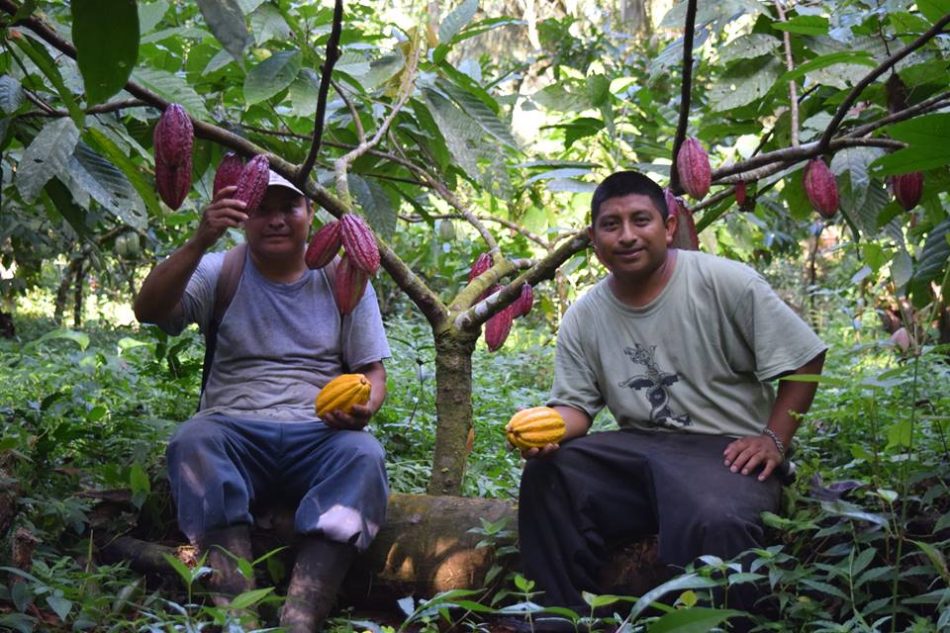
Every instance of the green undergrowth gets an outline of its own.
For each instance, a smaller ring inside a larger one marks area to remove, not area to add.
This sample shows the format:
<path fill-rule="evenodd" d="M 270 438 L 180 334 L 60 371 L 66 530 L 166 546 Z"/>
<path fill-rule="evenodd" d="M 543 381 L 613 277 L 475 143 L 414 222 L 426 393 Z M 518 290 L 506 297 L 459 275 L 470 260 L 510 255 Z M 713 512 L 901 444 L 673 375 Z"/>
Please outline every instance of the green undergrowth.
<path fill-rule="evenodd" d="M 950 629 L 950 574 L 946 559 L 950 537 L 950 430 L 947 350 L 929 346 L 901 354 L 882 336 L 864 333 L 860 342 L 845 322 L 828 325 L 822 335 L 832 344 L 816 403 L 796 438 L 797 482 L 786 490 L 784 512 L 766 517 L 772 541 L 768 547 L 750 553 L 751 567 L 710 557 L 644 596 L 589 596 L 590 613 L 553 612 L 585 628 L 648 631 L 728 630 L 738 620 L 729 606 L 730 591 L 743 584 L 755 584 L 763 597 L 753 623 L 764 631 L 934 631 Z M 171 340 L 154 329 L 92 327 L 79 331 L 57 329 L 42 319 L 18 321 L 20 339 L 0 342 L 0 504 L 8 502 L 15 511 L 1 514 L 0 631 L 158 631 L 241 630 L 241 609 L 214 609 L 194 590 L 203 568 L 179 569 L 180 582 L 155 585 L 121 565 L 100 564 L 93 555 L 95 533 L 118 526 L 100 524 L 97 490 L 128 489 L 137 514 L 120 518 L 129 523 L 168 520 L 163 468 L 163 444 L 176 425 L 193 413 L 200 375 L 201 345 L 196 332 Z M 473 359 L 475 436 L 464 487 L 466 495 L 515 500 L 521 466 L 520 457 L 506 448 L 501 429 L 515 409 L 543 403 L 553 367 L 553 340 L 549 327 L 529 321 L 519 322 L 502 352 L 489 355 L 480 342 Z M 435 434 L 434 352 L 428 327 L 414 319 L 398 318 L 387 324 L 394 355 L 388 363 L 389 397 L 373 428 L 387 449 L 390 478 L 395 492 L 424 492 Z M 540 616 L 533 583 L 499 564 L 490 574 L 492 589 L 410 598 L 380 608 L 392 616 L 372 617 L 346 612 L 332 622 L 333 631 L 491 630 L 512 618 L 531 621 Z M 479 530 L 485 542 L 511 555 L 510 526 L 486 524 Z M 236 607 L 256 606 L 273 613 L 280 597 L 264 591 L 242 597 Z M 14 570 L 14 550 L 32 547 L 30 570 Z M 174 525 L 157 531 L 174 535 Z M 606 418 L 597 428 L 611 428 Z"/>

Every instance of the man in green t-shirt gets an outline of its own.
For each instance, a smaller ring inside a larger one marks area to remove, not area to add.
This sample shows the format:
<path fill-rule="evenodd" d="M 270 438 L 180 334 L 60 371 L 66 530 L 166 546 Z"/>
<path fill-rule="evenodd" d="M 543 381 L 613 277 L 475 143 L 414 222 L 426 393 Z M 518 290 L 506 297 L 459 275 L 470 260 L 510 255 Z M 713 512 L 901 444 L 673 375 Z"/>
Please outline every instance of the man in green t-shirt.
<path fill-rule="evenodd" d="M 780 300 L 758 273 L 739 263 L 698 252 L 670 249 L 678 218 L 669 214 L 661 187 L 642 174 L 626 171 L 613 174 L 600 183 L 592 198 L 590 235 L 595 253 L 610 273 L 567 311 L 558 335 L 554 384 L 548 404 L 563 416 L 568 431 L 560 444 L 527 450 L 519 504 L 520 544 L 526 576 L 536 582 L 542 604 L 584 609 L 581 591 L 600 592 L 597 577 L 606 560 L 608 543 L 635 535 L 659 534 L 659 558 L 680 568 L 707 554 L 726 558 L 762 544 L 761 512 L 778 510 L 781 475 L 787 474 L 785 455 L 801 418 L 813 401 L 815 382 L 780 381 L 776 392 L 771 383 L 785 374 L 820 374 L 826 347 L 810 328 Z M 620 430 L 588 434 L 593 419 L 605 405 L 619 423 Z"/>

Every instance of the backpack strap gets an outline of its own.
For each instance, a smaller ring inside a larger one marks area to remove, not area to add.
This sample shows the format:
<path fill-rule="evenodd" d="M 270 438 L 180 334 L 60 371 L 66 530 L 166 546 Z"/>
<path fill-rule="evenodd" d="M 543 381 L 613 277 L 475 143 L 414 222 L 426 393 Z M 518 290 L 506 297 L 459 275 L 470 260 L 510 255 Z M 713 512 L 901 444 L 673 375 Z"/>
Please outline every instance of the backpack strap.
<path fill-rule="evenodd" d="M 247 247 L 246 243 L 242 243 L 229 250 L 225 255 L 221 270 L 216 282 L 214 301 L 212 311 L 212 317 L 205 335 L 205 354 L 203 363 L 201 389 L 199 397 L 199 405 L 209 377 L 216 349 L 218 329 L 233 298 L 244 269 Z"/>

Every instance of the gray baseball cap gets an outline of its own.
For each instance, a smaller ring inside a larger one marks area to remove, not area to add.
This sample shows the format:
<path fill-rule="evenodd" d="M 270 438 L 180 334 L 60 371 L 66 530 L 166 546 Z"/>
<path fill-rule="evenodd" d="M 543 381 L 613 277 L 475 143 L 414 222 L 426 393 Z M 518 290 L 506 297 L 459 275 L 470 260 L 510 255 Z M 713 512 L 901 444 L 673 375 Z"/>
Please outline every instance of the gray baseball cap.
<path fill-rule="evenodd" d="M 269 170 L 269 180 L 268 185 L 269 187 L 274 186 L 284 187 L 290 189 L 300 195 L 304 195 L 304 193 L 296 186 L 281 175 L 273 170 Z"/>

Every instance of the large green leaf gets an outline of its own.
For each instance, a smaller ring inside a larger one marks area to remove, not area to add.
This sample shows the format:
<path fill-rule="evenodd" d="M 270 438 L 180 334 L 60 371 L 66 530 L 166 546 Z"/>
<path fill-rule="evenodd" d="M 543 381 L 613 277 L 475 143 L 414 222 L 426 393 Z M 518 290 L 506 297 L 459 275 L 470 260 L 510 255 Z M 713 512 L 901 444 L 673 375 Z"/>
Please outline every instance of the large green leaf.
<path fill-rule="evenodd" d="M 386 191 L 373 179 L 368 179 L 352 173 L 347 175 L 350 189 L 363 213 L 374 230 L 383 240 L 390 240 L 396 228 L 396 211 Z"/>
<path fill-rule="evenodd" d="M 316 110 L 320 78 L 316 71 L 310 68 L 302 68 L 290 85 L 288 94 L 291 104 L 293 115 L 303 117 L 311 117 L 315 114 Z"/>
<path fill-rule="evenodd" d="M 735 65 L 722 75 L 721 79 L 709 90 L 709 100 L 714 111 L 720 112 L 749 104 L 765 96 L 773 86 L 783 67 L 780 61 L 774 57 L 770 57 Z"/>
<path fill-rule="evenodd" d="M 445 44 L 449 43 L 471 20 L 474 16 L 478 8 L 478 0 L 463 0 L 461 4 L 451 11 L 444 19 L 439 27 L 438 34 L 439 42 Z"/>
<path fill-rule="evenodd" d="M 193 118 L 200 119 L 207 119 L 208 115 L 203 100 L 185 78 L 174 73 L 149 67 L 140 66 L 133 71 L 132 77 L 135 82 L 139 83 L 168 101 L 182 105 Z"/>
<path fill-rule="evenodd" d="M 801 78 L 820 69 L 840 64 L 853 65 L 859 65 L 869 67 L 874 67 L 878 64 L 871 55 L 864 51 L 855 51 L 851 52 L 840 52 L 823 55 L 800 64 L 796 66 L 794 70 L 788 71 L 778 78 L 777 82 L 784 83 Z"/>
<path fill-rule="evenodd" d="M 631 610 L 629 617 L 631 621 L 635 621 L 637 617 L 653 603 L 668 593 L 675 591 L 681 591 L 689 589 L 708 588 L 719 586 L 717 581 L 692 573 L 679 576 L 656 587 L 646 593 L 636 602 Z"/>
<path fill-rule="evenodd" d="M 719 53 L 719 61 L 723 64 L 727 64 L 737 60 L 744 60 L 756 58 L 770 53 L 781 45 L 781 40 L 771 35 L 760 33 L 752 33 L 737 38 L 725 46 Z"/>
<path fill-rule="evenodd" d="M 88 133 L 96 149 L 118 167 L 123 172 L 142 200 L 150 215 L 157 216 L 162 213 L 161 207 L 155 194 L 155 190 L 151 181 L 145 177 L 133 160 L 102 130 L 95 128 L 91 128 Z"/>
<path fill-rule="evenodd" d="M 234 0 L 197 0 L 200 10 L 210 30 L 232 56 L 239 64 L 243 64 L 243 53 L 245 49 L 252 41 L 252 37 L 248 31 L 241 6 Z"/>
<path fill-rule="evenodd" d="M 741 611 L 700 607 L 694 607 L 686 609 L 682 609 L 666 614 L 649 626 L 649 633 L 706 633 L 728 619 L 743 614 Z"/>
<path fill-rule="evenodd" d="M 110 162 L 97 153 L 84 143 L 80 142 L 76 147 L 65 171 L 58 174 L 61 179 L 69 178 L 74 184 L 79 186 L 101 205 L 130 226 L 143 231 L 147 226 L 147 219 L 143 201 L 124 174 Z"/>
<path fill-rule="evenodd" d="M 244 84 L 244 93 L 245 101 L 250 105 L 263 101 L 275 95 L 290 85 L 297 77 L 301 67 L 302 59 L 300 52 L 295 50 L 277 52 L 254 67 L 247 74 Z"/>
<path fill-rule="evenodd" d="M 16 174 L 16 186 L 26 202 L 33 202 L 45 184 L 54 176 L 65 170 L 79 139 L 79 131 L 71 118 L 62 118 L 53 121 L 42 128 L 26 149 L 20 161 Z"/>
<path fill-rule="evenodd" d="M 830 167 L 840 183 L 840 193 L 841 207 L 858 223 L 864 235 L 873 235 L 878 231 L 877 218 L 878 214 L 886 203 L 888 199 L 868 195 L 871 182 L 868 173 L 868 165 L 883 153 L 879 148 L 863 147 L 855 147 L 843 149 L 834 155 Z M 881 190 L 880 182 L 875 182 L 875 189 Z"/>
<path fill-rule="evenodd" d="M 66 86 L 57 64 L 50 55 L 45 46 L 40 43 L 33 43 L 28 37 L 19 37 L 12 40 L 29 58 L 40 71 L 53 85 L 77 126 L 82 126 L 85 116 L 78 106 L 71 90 Z"/>
<path fill-rule="evenodd" d="M 76 59 L 84 81 L 87 104 L 92 105 L 104 102 L 124 87 L 137 61 L 139 41 L 138 11 L 135 0 L 73 0 L 70 4 L 72 15 L 72 36 L 76 51 Z"/>
<path fill-rule="evenodd" d="M 433 90 L 426 89 L 424 93 L 427 106 L 454 159 L 472 180 L 477 180 L 478 171 L 477 166 L 478 145 L 483 134 L 480 125 L 451 102 Z"/>
<path fill-rule="evenodd" d="M 721 0 L 716 2 L 698 2 L 695 21 L 697 27 L 713 22 L 722 23 L 732 20 L 744 15 L 756 16 L 764 11 L 760 3 L 753 0 Z M 660 26 L 662 28 L 682 30 L 685 23 L 686 11 L 688 6 L 688 2 L 677 2 L 663 17 Z"/>
<path fill-rule="evenodd" d="M 771 26 L 775 29 L 803 35 L 825 35 L 828 33 L 829 23 L 828 19 L 821 16 L 813 15 L 800 15 L 792 18 L 785 22 L 774 22 Z"/>
<path fill-rule="evenodd" d="M 269 4 L 264 4 L 254 11 L 250 16 L 251 30 L 258 46 L 271 40 L 284 41 L 288 40 L 292 34 L 291 29 L 284 17 L 276 6 Z"/>
<path fill-rule="evenodd" d="M 934 113 L 891 125 L 886 129 L 893 138 L 906 142 L 909 146 L 877 160 L 872 164 L 872 173 L 876 176 L 893 175 L 944 167 L 950 163 L 950 113 Z"/>
<path fill-rule="evenodd" d="M 142 2 L 138 3 L 138 21 L 140 33 L 143 35 L 152 31 L 161 21 L 169 7 L 167 0 L 154 0 L 156 1 L 146 3 Z"/>
<path fill-rule="evenodd" d="M 917 269 L 914 275 L 914 281 L 921 283 L 926 283 L 934 280 L 941 276 L 941 272 L 945 270 L 950 260 L 950 242 L 947 241 L 950 234 L 950 219 L 946 219 L 935 227 L 928 236 L 918 256 L 918 262 Z"/>
<path fill-rule="evenodd" d="M 23 102 L 25 95 L 22 87 L 19 81 L 8 75 L 2 75 L 0 78 L 0 109 L 6 114 L 11 114 L 17 111 Z"/>
<path fill-rule="evenodd" d="M 498 118 L 498 116 L 475 95 L 463 88 L 450 81 L 440 80 L 436 84 L 447 93 L 459 106 L 481 126 L 483 130 L 498 140 L 512 148 L 516 148 L 517 144 L 510 131 L 510 127 Z"/>

